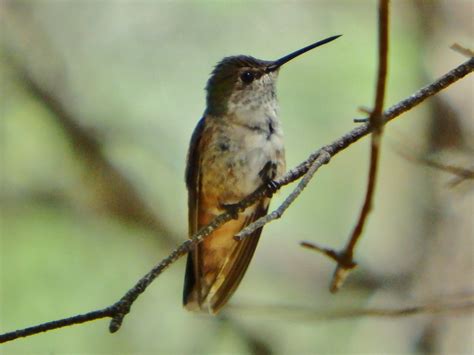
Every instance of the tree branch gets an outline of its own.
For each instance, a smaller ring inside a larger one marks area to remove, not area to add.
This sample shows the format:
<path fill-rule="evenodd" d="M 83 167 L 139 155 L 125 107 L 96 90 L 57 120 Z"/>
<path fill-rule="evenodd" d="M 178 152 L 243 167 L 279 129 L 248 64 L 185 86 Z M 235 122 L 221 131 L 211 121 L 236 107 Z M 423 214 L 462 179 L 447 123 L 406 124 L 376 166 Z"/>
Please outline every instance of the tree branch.
<path fill-rule="evenodd" d="M 48 322 L 22 329 L 0 335 L 0 343 L 3 343 L 20 338 L 21 337 L 25 337 L 55 329 L 91 321 L 103 318 L 112 317 L 115 312 L 114 306 L 110 306 L 105 308 L 74 316 Z"/>
<path fill-rule="evenodd" d="M 329 310 L 320 310 L 305 306 L 291 305 L 281 305 L 277 304 L 273 305 L 229 305 L 229 314 L 236 310 L 240 314 L 247 311 L 253 315 L 261 314 L 269 315 L 278 315 L 279 318 L 286 318 L 313 321 L 323 320 L 328 321 L 366 317 L 377 318 L 394 318 L 412 316 L 420 314 L 428 314 L 449 313 L 472 312 L 474 309 L 474 301 L 472 296 L 467 299 L 454 300 L 450 301 L 442 300 L 434 302 L 421 303 L 413 306 L 407 306 L 388 308 L 360 308 Z"/>
<path fill-rule="evenodd" d="M 108 317 L 113 318 L 109 327 L 112 333 L 119 329 L 125 316 L 130 310 L 132 304 L 145 289 L 172 263 L 192 249 L 207 236 L 223 224 L 232 219 L 232 213 L 223 213 L 215 218 L 211 223 L 203 228 L 173 251 L 147 274 L 117 302 L 108 307 L 81 315 L 54 321 L 0 335 L 0 343 L 4 343 L 18 338 L 40 333 L 45 331 L 82 323 L 93 320 Z M 332 143 L 314 152 L 304 161 L 275 182 L 274 186 L 263 186 L 237 204 L 238 212 L 243 211 L 265 196 L 298 179 L 307 173 L 315 161 L 322 156 L 332 157 L 371 132 L 370 124 L 364 124 L 355 128 Z M 469 74 L 474 70 L 474 58 L 471 58 L 446 74 L 431 84 L 419 90 L 409 97 L 388 109 L 384 114 L 385 120 L 390 121 Z M 314 166 L 315 173 L 319 169 Z"/>
<path fill-rule="evenodd" d="M 457 43 L 454 43 L 450 48 L 455 51 L 469 58 L 470 57 L 474 57 L 474 51 L 468 48 L 464 47 Z"/>
<path fill-rule="evenodd" d="M 470 180 L 474 179 L 474 167 L 468 168 L 440 162 L 430 158 L 422 156 L 413 156 L 409 153 L 402 150 L 403 149 L 397 149 L 398 153 L 404 158 L 409 161 L 422 164 L 431 168 L 443 171 L 451 174 L 455 176 L 447 185 L 452 188 L 458 185 L 466 180 Z"/>
<path fill-rule="evenodd" d="M 360 215 L 348 242 L 342 251 L 334 254 L 337 256 L 337 266 L 332 279 L 330 288 L 331 292 L 337 292 L 342 286 L 350 271 L 357 265 L 353 259 L 354 249 L 362 233 L 373 206 L 373 200 L 375 192 L 379 162 L 381 141 L 383 133 L 384 120 L 383 115 L 383 107 L 385 95 L 388 59 L 389 33 L 389 0 L 379 0 L 379 55 L 378 74 L 374 107 L 368 121 L 373 129 L 373 133 L 371 137 L 370 163 L 366 193 Z"/>

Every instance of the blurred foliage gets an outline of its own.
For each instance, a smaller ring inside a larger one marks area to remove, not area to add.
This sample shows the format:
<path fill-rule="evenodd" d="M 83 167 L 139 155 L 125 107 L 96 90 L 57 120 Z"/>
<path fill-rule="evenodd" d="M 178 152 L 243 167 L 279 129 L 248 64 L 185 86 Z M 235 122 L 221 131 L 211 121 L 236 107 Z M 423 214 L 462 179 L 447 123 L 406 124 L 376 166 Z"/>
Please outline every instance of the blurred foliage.
<path fill-rule="evenodd" d="M 100 139 L 104 156 L 131 182 L 147 206 L 164 222 L 169 233 L 186 239 L 186 194 L 183 175 L 188 140 L 204 109 L 204 86 L 213 65 L 225 55 L 248 54 L 264 59 L 276 58 L 316 40 L 342 32 L 342 39 L 297 59 L 281 71 L 278 87 L 289 168 L 295 165 L 315 149 L 353 128 L 358 106 L 371 104 L 375 86 L 376 46 L 376 1 L 86 1 L 50 1 L 5 1 L 0 4 L 1 28 L 1 190 L 0 333 L 102 307 L 115 301 L 169 251 L 169 236 L 111 215 L 97 204 L 100 194 L 90 191 L 95 169 L 81 161 L 55 116 L 39 98 L 31 95 L 12 63 L 21 63 L 46 90 L 57 96 L 80 125 Z M 351 230 L 363 198 L 368 159 L 367 140 L 347 150 L 319 172 L 313 183 L 282 219 L 266 227 L 253 263 L 232 302 L 238 304 L 293 304 L 333 310 L 341 307 L 390 306 L 405 303 L 419 295 L 435 297 L 438 291 L 414 292 L 412 286 L 444 208 L 437 191 L 444 188 L 437 172 L 414 166 L 399 156 L 392 147 L 403 144 L 422 153 L 429 144 L 432 111 L 426 103 L 387 128 L 374 210 L 355 257 L 361 264 L 340 294 L 330 295 L 327 288 L 334 265 L 321 256 L 299 248 L 298 242 L 304 239 L 335 247 L 342 246 Z M 184 264 L 181 260 L 155 282 L 134 306 L 119 333 L 109 336 L 105 320 L 51 332 L 3 345 L 3 354 L 122 353 L 250 353 L 255 351 L 233 325 L 206 316 L 190 314 L 180 307 Z M 473 3 L 458 1 L 393 1 L 387 106 L 399 101 L 464 59 L 447 48 L 454 42 L 472 44 L 473 26 L 465 14 Z M 253 334 L 277 354 L 320 353 L 417 353 L 423 326 L 429 320 L 428 316 L 395 320 L 361 319 L 329 322 L 290 320 L 277 314 L 250 314 L 231 309 L 226 314 L 232 323 Z M 455 107 L 462 125 L 472 108 L 472 78 L 469 99 L 461 100 L 470 87 L 454 88 L 443 98 Z M 272 204 L 276 206 L 288 192 L 284 189 Z M 472 125 L 463 129 L 464 135 L 472 138 Z M 440 54 L 435 59 L 429 52 L 435 47 Z M 462 343 L 457 349 L 472 349 L 472 345 Z M 467 271 L 472 273 L 472 261 L 467 260 Z M 472 243 L 472 228 L 467 243 Z"/>

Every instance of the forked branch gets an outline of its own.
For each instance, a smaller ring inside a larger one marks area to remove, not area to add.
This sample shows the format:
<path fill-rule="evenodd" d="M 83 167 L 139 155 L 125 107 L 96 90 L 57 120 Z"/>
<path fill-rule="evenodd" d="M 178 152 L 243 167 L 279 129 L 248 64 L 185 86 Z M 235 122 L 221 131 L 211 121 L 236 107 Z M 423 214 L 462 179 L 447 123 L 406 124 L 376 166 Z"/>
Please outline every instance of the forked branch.
<path fill-rule="evenodd" d="M 322 251 L 325 255 L 329 256 L 337 262 L 337 266 L 332 279 L 330 288 L 331 292 L 337 292 L 342 285 L 352 269 L 357 265 L 353 258 L 355 246 L 362 234 L 363 230 L 373 206 L 373 201 L 378 173 L 382 135 L 385 122 L 383 115 L 383 108 L 385 96 L 388 60 L 389 34 L 389 0 L 379 0 L 378 17 L 378 32 L 379 36 L 378 55 L 378 71 L 374 104 L 374 108 L 369 117 L 369 123 L 373 130 L 371 137 L 370 164 L 365 198 L 361 210 L 359 217 L 348 241 L 344 249 L 339 252 L 331 250 L 323 250 L 319 247 L 304 241 L 301 245 L 315 250 Z"/>

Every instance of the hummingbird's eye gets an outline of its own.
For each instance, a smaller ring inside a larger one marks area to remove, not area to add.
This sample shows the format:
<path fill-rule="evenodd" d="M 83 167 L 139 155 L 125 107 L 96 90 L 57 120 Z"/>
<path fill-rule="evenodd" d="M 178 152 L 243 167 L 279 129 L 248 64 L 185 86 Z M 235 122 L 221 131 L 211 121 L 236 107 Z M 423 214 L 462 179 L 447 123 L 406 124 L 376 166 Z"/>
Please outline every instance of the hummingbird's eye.
<path fill-rule="evenodd" d="M 253 72 L 251 71 L 245 71 L 240 75 L 240 79 L 245 83 L 249 84 L 250 83 L 254 80 L 255 76 Z"/>

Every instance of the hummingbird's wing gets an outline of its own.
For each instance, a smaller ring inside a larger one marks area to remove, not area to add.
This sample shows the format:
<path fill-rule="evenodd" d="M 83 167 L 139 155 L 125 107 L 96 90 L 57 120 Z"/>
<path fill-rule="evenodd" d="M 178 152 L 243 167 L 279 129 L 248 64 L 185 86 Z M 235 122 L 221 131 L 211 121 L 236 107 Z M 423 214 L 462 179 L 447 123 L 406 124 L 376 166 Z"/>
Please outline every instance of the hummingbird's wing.
<path fill-rule="evenodd" d="M 185 174 L 185 179 L 188 191 L 188 232 L 189 236 L 193 235 L 198 229 L 197 219 L 198 215 L 198 200 L 200 188 L 200 150 L 198 149 L 205 126 L 205 117 L 202 117 L 198 123 L 192 135 L 188 152 L 186 169 Z M 183 292 L 183 305 L 193 309 L 193 298 L 201 299 L 200 295 L 195 295 L 194 289 L 200 290 L 199 281 L 200 283 L 198 255 L 199 244 L 193 252 L 188 253 Z"/>
<path fill-rule="evenodd" d="M 261 227 L 245 239 L 241 241 L 234 240 L 234 236 L 246 226 L 267 213 L 268 201 L 258 203 L 255 207 L 250 207 L 252 211 L 251 215 L 239 214 L 238 219 L 229 221 L 216 230 L 197 246 L 193 252 L 188 255 L 188 260 L 185 279 L 184 304 L 189 310 L 207 310 L 212 313 L 217 313 L 220 309 L 227 302 L 239 285 L 246 271 L 255 251 L 261 232 Z M 208 224 L 215 216 L 201 199 L 197 209 L 197 225 L 198 229 Z"/>

